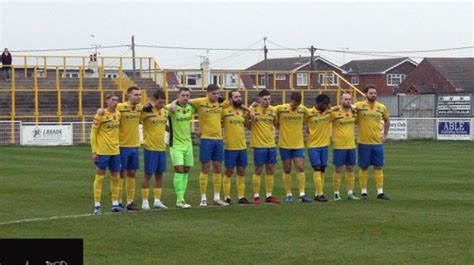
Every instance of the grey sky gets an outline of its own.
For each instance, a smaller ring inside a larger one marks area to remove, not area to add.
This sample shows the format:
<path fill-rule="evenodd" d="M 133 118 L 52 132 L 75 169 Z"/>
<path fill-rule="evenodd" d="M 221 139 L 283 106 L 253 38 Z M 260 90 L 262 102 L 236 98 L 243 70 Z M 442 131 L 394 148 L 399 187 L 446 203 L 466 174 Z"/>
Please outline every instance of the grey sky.
<path fill-rule="evenodd" d="M 1 2 L 0 7 L 0 47 L 7 47 L 13 50 L 82 47 L 91 47 L 91 42 L 106 45 L 130 44 L 130 35 L 135 34 L 136 44 L 199 47 L 246 48 L 260 48 L 264 45 L 262 39 L 265 35 L 272 41 L 287 47 L 318 47 L 341 50 L 348 47 L 350 51 L 383 51 L 422 50 L 473 45 L 473 2 L 417 2 L 382 3 L 370 2 L 363 3 L 351 2 L 278 2 L 274 3 L 224 2 L 180 2 L 176 3 L 162 2 L 155 3 L 109 2 L 96 3 L 64 2 L 37 2 L 31 3 Z M 198 55 L 204 55 L 205 51 L 166 50 L 138 47 L 137 56 L 154 56 L 165 68 L 184 67 L 199 67 Z M 253 52 L 232 52 L 210 51 L 210 59 L 212 68 L 245 68 L 263 59 L 263 51 Z M 411 54 L 416 57 L 474 57 L 474 49 L 447 52 Z M 269 58 L 309 55 L 298 51 L 271 51 L 278 46 L 269 43 Z M 340 66 L 343 62 L 342 53 L 316 52 Z M 102 55 L 132 55 L 124 48 L 101 50 Z M 356 59 L 381 58 L 346 54 L 345 61 Z M 53 54 L 88 55 L 91 51 L 59 52 Z M 94 40 L 89 34 L 96 35 Z"/>

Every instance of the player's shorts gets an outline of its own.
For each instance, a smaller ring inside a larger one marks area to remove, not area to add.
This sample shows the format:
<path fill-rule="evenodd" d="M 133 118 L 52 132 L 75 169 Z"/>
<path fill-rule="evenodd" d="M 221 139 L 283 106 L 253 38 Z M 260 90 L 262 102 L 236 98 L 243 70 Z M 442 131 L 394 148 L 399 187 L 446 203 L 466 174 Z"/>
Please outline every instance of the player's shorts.
<path fill-rule="evenodd" d="M 363 168 L 367 168 L 372 165 L 376 167 L 383 167 L 384 165 L 384 148 L 382 144 L 369 145 L 367 144 L 358 144 L 358 163 L 359 167 Z"/>
<path fill-rule="evenodd" d="M 248 163 L 247 155 L 247 151 L 248 150 L 245 149 L 241 150 L 224 150 L 225 160 L 225 167 L 227 168 L 242 167 L 246 167 Z"/>
<path fill-rule="evenodd" d="M 166 152 L 164 151 L 156 151 L 144 149 L 144 162 L 145 174 L 150 175 L 152 175 L 156 173 L 162 173 L 166 171 L 167 164 L 166 159 Z"/>
<path fill-rule="evenodd" d="M 333 164 L 337 167 L 346 165 L 349 166 L 354 166 L 356 163 L 356 152 L 355 148 L 353 149 L 334 149 L 333 152 Z"/>
<path fill-rule="evenodd" d="M 191 146 L 187 147 L 170 147 L 170 155 L 173 166 L 185 166 L 190 167 L 194 166 L 193 148 L 194 147 Z"/>
<path fill-rule="evenodd" d="M 97 157 L 96 166 L 101 170 L 106 170 L 108 167 L 111 172 L 119 172 L 121 169 L 121 160 L 120 155 L 97 155 Z"/>
<path fill-rule="evenodd" d="M 139 148 L 137 147 L 120 147 L 121 167 L 121 171 L 124 171 L 129 169 L 138 170 L 139 168 Z"/>
<path fill-rule="evenodd" d="M 296 149 L 279 148 L 280 150 L 280 155 L 282 159 L 282 160 L 286 160 L 296 158 L 304 158 L 304 148 Z"/>
<path fill-rule="evenodd" d="M 253 148 L 254 153 L 253 154 L 254 165 L 257 166 L 261 166 L 265 164 L 276 164 L 277 162 L 277 154 L 276 147 L 264 148 L 260 148 L 254 147 L 256 148 Z"/>
<path fill-rule="evenodd" d="M 200 142 L 200 161 L 204 163 L 211 161 L 223 161 L 224 156 L 223 141 L 224 140 L 208 139 L 201 139 Z"/>
<path fill-rule="evenodd" d="M 328 163 L 328 146 L 323 146 L 325 147 L 309 148 L 308 149 L 308 153 L 310 162 L 313 168 L 314 167 L 326 167 Z"/>

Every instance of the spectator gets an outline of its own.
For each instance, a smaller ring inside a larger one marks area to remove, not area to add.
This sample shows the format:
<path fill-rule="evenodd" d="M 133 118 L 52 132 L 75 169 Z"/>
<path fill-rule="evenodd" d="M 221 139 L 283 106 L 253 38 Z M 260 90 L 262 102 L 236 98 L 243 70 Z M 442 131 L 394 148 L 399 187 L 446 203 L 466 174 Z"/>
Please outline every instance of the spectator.
<path fill-rule="evenodd" d="M 2 52 L 1 60 L 3 68 L 4 73 L 4 77 L 6 81 L 10 81 L 11 69 L 12 57 L 10 53 L 7 48 L 5 48 L 3 54 Z"/>

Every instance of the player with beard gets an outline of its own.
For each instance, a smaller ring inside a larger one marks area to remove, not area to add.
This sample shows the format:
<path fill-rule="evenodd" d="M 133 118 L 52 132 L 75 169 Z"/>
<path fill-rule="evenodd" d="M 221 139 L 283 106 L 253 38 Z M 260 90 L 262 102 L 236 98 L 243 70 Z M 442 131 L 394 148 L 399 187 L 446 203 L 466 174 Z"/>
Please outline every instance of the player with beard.
<path fill-rule="evenodd" d="M 238 204 L 249 204 L 249 201 L 245 197 L 245 171 L 247 164 L 247 157 L 245 128 L 248 121 L 246 118 L 247 114 L 245 110 L 242 107 L 241 94 L 237 91 L 229 91 L 228 97 L 231 103 L 229 107 L 223 109 L 222 114 L 222 118 L 224 126 L 224 149 L 225 173 L 223 182 L 225 202 L 231 205 L 231 178 L 236 167 L 237 181 Z"/>
<path fill-rule="evenodd" d="M 368 168 L 372 165 L 374 168 L 374 173 L 377 192 L 377 199 L 386 200 L 390 198 L 384 194 L 383 187 L 384 176 L 383 172 L 384 160 L 384 149 L 383 145 L 387 138 L 390 126 L 389 113 L 385 105 L 377 101 L 377 88 L 373 85 L 368 85 L 364 90 L 366 100 L 356 103 L 358 115 L 357 121 L 358 127 L 358 164 L 360 169 L 359 173 L 359 177 L 361 192 L 361 199 L 368 199 L 367 185 L 368 183 Z M 382 129 L 381 120 L 384 120 L 383 130 L 383 134 L 381 134 Z"/>

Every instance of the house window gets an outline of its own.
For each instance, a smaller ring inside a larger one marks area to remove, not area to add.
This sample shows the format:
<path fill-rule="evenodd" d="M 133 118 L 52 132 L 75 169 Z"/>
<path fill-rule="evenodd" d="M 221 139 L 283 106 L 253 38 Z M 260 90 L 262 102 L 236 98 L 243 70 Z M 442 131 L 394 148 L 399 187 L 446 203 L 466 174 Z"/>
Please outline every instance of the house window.
<path fill-rule="evenodd" d="M 387 85 L 390 86 L 397 86 L 402 83 L 406 76 L 405 74 L 388 74 L 387 77 Z"/>
<path fill-rule="evenodd" d="M 307 73 L 297 73 L 297 86 L 306 86 L 307 84 Z"/>
<path fill-rule="evenodd" d="M 286 80 L 286 75 L 284 74 L 276 74 L 276 75 L 275 79 L 278 80 L 282 81 L 280 80 Z"/>
<path fill-rule="evenodd" d="M 191 75 L 186 75 L 186 84 L 189 85 L 197 85 L 197 83 L 199 76 L 196 74 L 189 74 Z"/>
<path fill-rule="evenodd" d="M 264 73 L 263 75 L 259 75 L 259 81 L 258 85 L 264 87 L 266 87 L 266 82 L 267 84 L 266 80 L 266 76 Z"/>
<path fill-rule="evenodd" d="M 226 74 L 225 77 L 225 85 L 226 87 L 233 86 L 237 86 L 238 82 L 237 80 L 238 78 L 237 74 L 233 73 L 229 73 L 231 74 Z"/>
<path fill-rule="evenodd" d="M 359 85 L 359 76 L 357 75 L 355 76 L 351 76 L 351 84 L 355 85 Z"/>
<path fill-rule="evenodd" d="M 218 75 L 212 75 L 212 84 L 219 85 L 221 85 L 222 81 L 222 76 Z"/>
<path fill-rule="evenodd" d="M 322 85 L 336 85 L 338 84 L 338 80 L 336 75 L 334 74 L 321 74 L 323 73 L 319 74 L 319 83 Z"/>

